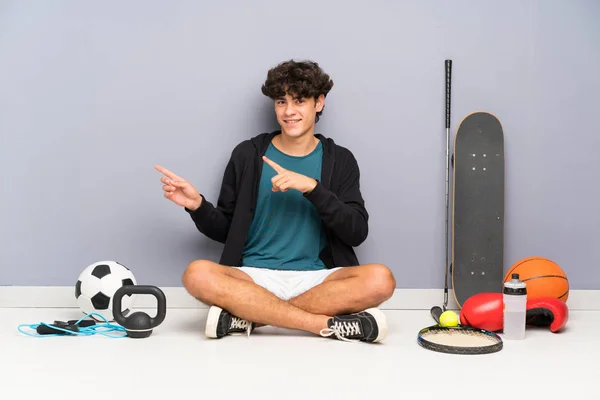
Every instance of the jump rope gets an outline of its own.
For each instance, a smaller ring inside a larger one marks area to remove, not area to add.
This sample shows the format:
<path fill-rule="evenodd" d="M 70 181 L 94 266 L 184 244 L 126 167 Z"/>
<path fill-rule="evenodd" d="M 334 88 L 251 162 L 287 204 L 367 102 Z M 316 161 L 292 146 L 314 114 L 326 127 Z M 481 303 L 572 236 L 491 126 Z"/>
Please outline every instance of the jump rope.
<path fill-rule="evenodd" d="M 125 328 L 119 325 L 110 323 L 105 317 L 97 313 L 90 313 L 85 315 L 80 320 L 56 321 L 52 324 L 41 322 L 38 324 L 22 324 L 18 326 L 18 330 L 22 333 L 28 336 L 35 337 L 71 336 L 89 336 L 98 334 L 112 338 L 122 338 L 127 336 Z M 105 323 L 96 323 L 96 320 L 86 318 L 94 316 L 101 320 Z M 25 332 L 25 328 L 29 328 L 37 333 Z"/>

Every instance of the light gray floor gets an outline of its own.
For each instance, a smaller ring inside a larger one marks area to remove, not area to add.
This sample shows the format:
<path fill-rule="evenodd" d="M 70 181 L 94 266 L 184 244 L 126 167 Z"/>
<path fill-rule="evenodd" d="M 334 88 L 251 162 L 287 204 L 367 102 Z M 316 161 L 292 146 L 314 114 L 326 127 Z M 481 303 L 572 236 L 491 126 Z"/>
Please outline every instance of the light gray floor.
<path fill-rule="evenodd" d="M 546 400 L 575 398 L 579 390 L 586 391 L 587 398 L 600 398 L 597 385 L 600 380 L 599 355 L 596 328 L 600 327 L 600 311 L 571 312 L 566 332 L 555 334 L 542 328 L 528 329 L 525 341 L 505 341 L 502 352 L 480 356 L 461 356 L 436 353 L 421 348 L 416 342 L 417 330 L 432 323 L 428 311 L 385 311 L 391 332 L 384 344 L 348 343 L 298 332 L 266 327 L 254 331 L 250 337 L 233 336 L 218 340 L 205 339 L 203 332 L 207 309 L 169 309 L 164 323 L 147 339 L 112 339 L 101 336 L 36 338 L 23 335 L 17 329 L 17 325 L 81 318 L 77 309 L 0 309 L 0 373 L 0 399 L 19 399 L 255 399 L 429 399 L 460 396 L 466 399 L 505 399 L 522 395 Z"/>

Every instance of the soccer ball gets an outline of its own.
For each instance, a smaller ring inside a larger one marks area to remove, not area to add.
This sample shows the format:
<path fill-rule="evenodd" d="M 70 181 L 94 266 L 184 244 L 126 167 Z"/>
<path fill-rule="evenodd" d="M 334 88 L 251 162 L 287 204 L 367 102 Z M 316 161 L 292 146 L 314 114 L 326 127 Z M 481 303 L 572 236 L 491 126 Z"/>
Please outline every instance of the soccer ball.
<path fill-rule="evenodd" d="M 100 314 L 110 322 L 114 321 L 112 310 L 114 293 L 121 287 L 127 285 L 136 285 L 136 280 L 132 272 L 125 266 L 115 261 L 100 261 L 86 267 L 81 273 L 75 285 L 75 295 L 78 306 L 84 314 L 95 313 Z M 122 297 L 122 314 L 125 316 L 129 313 L 135 300 L 135 295 L 128 294 Z M 95 320 L 102 321 L 98 316 L 92 315 Z"/>

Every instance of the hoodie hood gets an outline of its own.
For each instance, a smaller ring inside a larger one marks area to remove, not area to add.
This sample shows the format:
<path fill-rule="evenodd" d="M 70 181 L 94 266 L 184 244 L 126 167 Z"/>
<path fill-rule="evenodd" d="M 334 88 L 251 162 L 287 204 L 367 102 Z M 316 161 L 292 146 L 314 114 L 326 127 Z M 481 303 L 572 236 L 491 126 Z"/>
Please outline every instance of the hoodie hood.
<path fill-rule="evenodd" d="M 262 133 L 255 136 L 251 139 L 252 144 L 259 153 L 260 157 L 264 155 L 268 146 L 271 142 L 273 138 L 277 135 L 281 134 L 281 130 L 277 130 L 269 133 Z M 314 136 L 318 138 L 321 142 L 323 146 L 324 154 L 329 157 L 333 160 L 335 159 L 335 143 L 332 138 L 328 138 L 317 132 Z"/>
<path fill-rule="evenodd" d="M 324 187 L 329 188 L 330 187 L 335 159 L 335 143 L 332 138 L 328 138 L 317 132 L 314 136 L 318 138 L 321 142 L 323 147 L 323 173 L 320 182 Z M 281 130 L 277 130 L 272 132 L 259 134 L 250 139 L 255 149 L 258 153 L 256 160 L 257 166 L 257 170 L 260 171 L 259 164 L 262 163 L 262 158 L 272 140 L 276 135 L 281 134 Z"/>

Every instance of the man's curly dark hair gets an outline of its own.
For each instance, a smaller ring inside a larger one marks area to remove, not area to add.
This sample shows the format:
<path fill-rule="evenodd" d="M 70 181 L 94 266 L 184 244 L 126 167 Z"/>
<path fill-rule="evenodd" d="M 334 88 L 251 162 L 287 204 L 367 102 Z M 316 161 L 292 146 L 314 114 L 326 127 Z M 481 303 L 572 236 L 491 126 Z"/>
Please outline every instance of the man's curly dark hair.
<path fill-rule="evenodd" d="M 326 97 L 333 86 L 333 82 L 328 75 L 320 67 L 318 63 L 311 61 L 299 61 L 289 60 L 281 63 L 268 71 L 266 80 L 262 86 L 261 90 L 264 95 L 274 100 L 279 97 L 283 97 L 288 93 L 295 98 L 308 98 L 313 97 L 315 100 L 322 94 Z M 318 122 L 319 118 L 323 111 L 316 113 L 316 122 Z"/>

